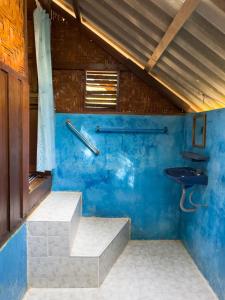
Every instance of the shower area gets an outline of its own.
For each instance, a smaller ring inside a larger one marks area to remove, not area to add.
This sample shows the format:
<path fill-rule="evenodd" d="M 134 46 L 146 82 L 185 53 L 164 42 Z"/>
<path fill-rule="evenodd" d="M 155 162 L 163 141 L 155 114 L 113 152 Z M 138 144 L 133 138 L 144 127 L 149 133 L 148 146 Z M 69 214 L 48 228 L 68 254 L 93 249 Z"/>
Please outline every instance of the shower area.
<path fill-rule="evenodd" d="M 187 0 L 183 1 L 151 0 L 74 0 L 13 0 L 0 2 L 0 167 L 2 171 L 0 175 L 0 300 L 131 300 L 225 300 L 225 225 L 224 209 L 225 180 L 224 171 L 225 135 L 223 128 L 225 120 L 225 94 L 223 90 L 225 74 L 224 34 L 225 8 L 221 1 Z"/>

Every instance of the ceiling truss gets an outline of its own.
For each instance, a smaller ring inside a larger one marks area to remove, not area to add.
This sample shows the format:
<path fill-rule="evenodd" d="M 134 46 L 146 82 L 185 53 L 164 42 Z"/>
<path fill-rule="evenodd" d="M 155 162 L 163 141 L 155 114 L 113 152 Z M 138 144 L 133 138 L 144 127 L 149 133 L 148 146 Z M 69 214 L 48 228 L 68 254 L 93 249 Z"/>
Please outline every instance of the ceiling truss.
<path fill-rule="evenodd" d="M 224 0 L 139 0 L 122 0 L 118 1 L 112 0 L 57 0 L 73 3 L 75 13 L 82 24 L 112 47 L 124 57 L 125 62 L 129 61 L 136 65 L 140 71 L 167 90 L 170 95 L 172 94 L 181 107 L 187 111 L 202 111 L 225 107 L 225 53 L 224 49 L 225 41 L 225 7 Z"/>
<path fill-rule="evenodd" d="M 186 0 L 172 21 L 168 28 L 163 37 L 155 49 L 153 53 L 150 57 L 146 65 L 146 70 L 152 70 L 164 52 L 180 30 L 198 6 L 200 2 L 200 0 Z"/>

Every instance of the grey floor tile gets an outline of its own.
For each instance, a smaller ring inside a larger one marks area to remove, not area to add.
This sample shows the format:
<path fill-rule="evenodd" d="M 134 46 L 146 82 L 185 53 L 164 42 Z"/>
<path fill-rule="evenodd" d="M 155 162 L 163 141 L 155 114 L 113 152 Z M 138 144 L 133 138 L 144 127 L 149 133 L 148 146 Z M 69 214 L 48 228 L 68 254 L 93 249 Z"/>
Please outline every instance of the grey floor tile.
<path fill-rule="evenodd" d="M 25 296 L 24 300 L 104 300 L 197 300 L 216 300 L 217 298 L 212 291 L 207 282 L 203 277 L 195 265 L 183 246 L 179 241 L 130 241 L 125 249 L 113 267 L 100 288 L 90 289 L 30 289 Z"/>

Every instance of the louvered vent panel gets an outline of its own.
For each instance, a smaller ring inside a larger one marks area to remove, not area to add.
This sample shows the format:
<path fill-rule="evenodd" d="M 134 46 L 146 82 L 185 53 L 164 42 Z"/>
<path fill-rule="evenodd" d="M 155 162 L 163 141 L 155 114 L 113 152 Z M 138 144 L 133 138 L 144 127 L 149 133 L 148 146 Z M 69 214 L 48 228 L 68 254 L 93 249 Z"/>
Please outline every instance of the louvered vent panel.
<path fill-rule="evenodd" d="M 117 100 L 118 76 L 118 71 L 86 71 L 86 83 L 85 104 L 85 108 L 98 109 L 116 109 L 117 104 Z"/>

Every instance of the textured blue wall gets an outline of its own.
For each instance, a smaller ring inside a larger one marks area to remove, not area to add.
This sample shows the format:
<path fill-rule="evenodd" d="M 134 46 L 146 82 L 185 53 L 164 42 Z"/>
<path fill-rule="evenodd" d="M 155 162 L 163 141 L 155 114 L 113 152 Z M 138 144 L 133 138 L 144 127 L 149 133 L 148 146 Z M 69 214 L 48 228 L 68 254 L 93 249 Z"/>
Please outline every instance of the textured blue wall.
<path fill-rule="evenodd" d="M 201 153 L 207 153 L 210 157 L 210 161 L 201 165 L 197 163 L 192 163 L 192 165 L 199 166 L 207 171 L 209 179 L 208 187 L 199 189 L 196 197 L 196 201 L 208 201 L 208 208 L 201 208 L 196 213 L 190 214 L 182 213 L 181 224 L 181 236 L 186 246 L 204 275 L 209 281 L 211 285 L 219 296 L 221 300 L 225 300 L 225 128 L 225 109 L 212 111 L 207 113 L 207 145 L 205 149 L 201 150 L 191 147 L 192 125 L 192 115 L 187 115 L 185 122 L 185 137 L 186 149 Z"/>
<path fill-rule="evenodd" d="M 27 259 L 26 236 L 26 228 L 24 224 L 7 242 L 0 250 L 0 300 L 21 300 L 27 288 Z"/>
<path fill-rule="evenodd" d="M 56 119 L 56 144 L 57 166 L 53 178 L 53 190 L 74 190 L 83 192 L 83 211 L 85 216 L 126 217 L 130 217 L 132 221 L 132 239 L 175 239 L 179 237 L 179 187 L 163 175 L 164 168 L 180 165 L 180 153 L 183 142 L 183 126 L 184 116 L 144 116 L 98 115 L 79 115 L 57 114 Z M 169 130 L 169 135 L 133 134 L 117 134 L 96 133 L 95 129 L 97 125 L 107 127 L 150 128 L 160 128 L 167 126 Z M 100 155 L 96 156 L 89 151 L 65 125 L 65 119 L 71 119 L 76 128 L 92 140 L 101 151 Z"/>

